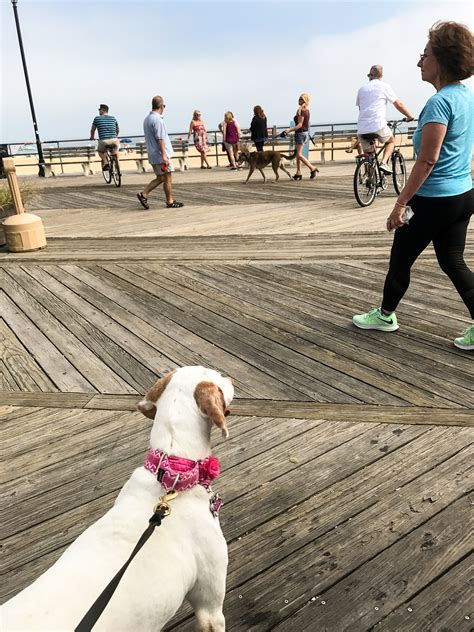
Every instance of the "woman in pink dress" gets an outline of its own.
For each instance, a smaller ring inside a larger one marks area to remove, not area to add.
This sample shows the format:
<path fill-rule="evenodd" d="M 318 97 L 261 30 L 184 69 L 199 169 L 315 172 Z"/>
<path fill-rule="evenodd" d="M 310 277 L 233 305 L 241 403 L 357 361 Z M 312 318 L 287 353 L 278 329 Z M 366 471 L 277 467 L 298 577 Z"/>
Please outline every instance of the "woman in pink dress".
<path fill-rule="evenodd" d="M 204 123 L 201 118 L 201 114 L 199 110 L 194 110 L 193 117 L 190 123 L 188 135 L 188 142 L 192 133 L 193 135 L 194 146 L 200 154 L 201 160 L 201 169 L 209 169 L 213 168 L 209 165 L 206 154 L 209 152 L 208 138 Z"/>

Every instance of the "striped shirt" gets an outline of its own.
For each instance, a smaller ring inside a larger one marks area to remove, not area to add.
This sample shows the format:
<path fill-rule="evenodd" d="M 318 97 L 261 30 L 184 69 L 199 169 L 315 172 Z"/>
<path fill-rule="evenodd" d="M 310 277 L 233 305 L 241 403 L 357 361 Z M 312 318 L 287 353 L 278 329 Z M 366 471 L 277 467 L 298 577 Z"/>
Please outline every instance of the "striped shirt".
<path fill-rule="evenodd" d="M 104 140 L 117 137 L 117 129 L 118 125 L 117 121 L 115 117 L 107 114 L 99 115 L 95 117 L 92 124 L 97 128 L 98 134 L 100 140 Z"/>

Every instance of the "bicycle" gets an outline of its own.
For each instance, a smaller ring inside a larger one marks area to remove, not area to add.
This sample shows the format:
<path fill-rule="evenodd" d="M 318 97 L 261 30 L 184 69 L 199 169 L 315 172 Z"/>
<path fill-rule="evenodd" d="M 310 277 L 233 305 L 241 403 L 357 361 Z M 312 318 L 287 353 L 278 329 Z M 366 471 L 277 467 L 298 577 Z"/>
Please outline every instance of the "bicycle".
<path fill-rule="evenodd" d="M 373 203 L 374 199 L 378 195 L 388 187 L 388 176 L 381 170 L 379 156 L 383 152 L 384 144 L 377 152 L 375 147 L 377 137 L 373 134 L 360 135 L 371 144 L 372 150 L 358 158 L 353 181 L 355 198 L 360 206 L 366 207 Z M 406 167 L 405 160 L 400 150 L 400 147 L 396 147 L 391 155 L 393 185 L 398 196 L 406 183 Z M 395 137 L 397 130 L 404 121 L 391 121 L 388 124 Z"/>
<path fill-rule="evenodd" d="M 103 176 L 106 183 L 110 184 L 113 179 L 116 188 L 121 186 L 121 174 L 118 163 L 117 158 L 115 154 L 110 154 L 111 150 L 114 150 L 118 147 L 114 144 L 112 145 L 107 145 L 105 153 L 106 157 L 106 164 L 108 167 L 108 169 L 102 171 Z"/>

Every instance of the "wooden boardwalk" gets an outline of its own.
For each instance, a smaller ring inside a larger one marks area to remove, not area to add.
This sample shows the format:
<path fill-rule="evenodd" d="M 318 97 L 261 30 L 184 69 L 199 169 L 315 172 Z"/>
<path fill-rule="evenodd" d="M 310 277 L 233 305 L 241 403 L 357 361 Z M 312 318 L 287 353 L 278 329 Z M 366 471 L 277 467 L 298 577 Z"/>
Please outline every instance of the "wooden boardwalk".
<path fill-rule="evenodd" d="M 223 468 L 218 487 L 226 502 L 221 521 L 229 546 L 230 562 L 225 610 L 228 630 L 387 631 L 471 631 L 474 615 L 469 606 L 472 542 L 468 526 L 472 495 L 473 357 L 452 347 L 452 339 L 466 324 L 465 308 L 429 250 L 417 262 L 409 292 L 397 312 L 401 328 L 394 334 L 358 331 L 349 322 L 352 314 L 378 304 L 392 238 L 379 229 L 394 198 L 387 192 L 368 212 L 357 209 L 350 195 L 352 167 L 337 166 L 315 182 L 241 185 L 242 176 L 219 171 L 177 174 L 175 192 L 187 205 L 175 215 L 162 212 L 158 194 L 154 213 L 137 211 L 134 196 L 149 174 L 126 183 L 124 191 L 108 189 L 96 178 L 49 180 L 28 209 L 41 214 L 47 227 L 47 250 L 13 255 L 0 248 L 0 426 L 6 460 L 1 486 L 3 600 L 16 593 L 50 565 L 79 533 L 106 511 L 134 467 L 142 464 L 151 423 L 134 410 L 138 399 L 159 374 L 179 365 L 205 364 L 233 376 L 237 382 L 227 443 L 213 436 Z M 192 630 L 189 610 L 184 606 L 167 630 Z M 467 260 L 474 265 L 473 230 L 468 237 Z"/>

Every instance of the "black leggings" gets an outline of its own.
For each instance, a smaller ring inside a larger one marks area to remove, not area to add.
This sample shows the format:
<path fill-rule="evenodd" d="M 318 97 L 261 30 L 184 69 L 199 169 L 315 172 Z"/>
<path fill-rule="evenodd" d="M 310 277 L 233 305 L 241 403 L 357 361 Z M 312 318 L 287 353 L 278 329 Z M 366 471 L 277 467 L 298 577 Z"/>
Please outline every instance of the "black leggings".
<path fill-rule="evenodd" d="M 256 147 L 257 151 L 263 151 L 264 141 L 254 141 L 254 143 Z"/>
<path fill-rule="evenodd" d="M 408 202 L 414 212 L 414 216 L 408 225 L 396 230 L 391 253 L 389 269 L 384 286 L 382 308 L 388 312 L 394 311 L 408 288 L 410 281 L 410 270 L 415 261 L 428 245 L 432 242 L 440 267 L 451 280 L 474 320 L 474 274 L 467 266 L 464 260 L 464 252 L 467 230 L 473 210 L 473 192 L 471 191 L 455 196 L 430 198 L 416 195 Z"/>

